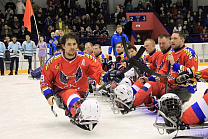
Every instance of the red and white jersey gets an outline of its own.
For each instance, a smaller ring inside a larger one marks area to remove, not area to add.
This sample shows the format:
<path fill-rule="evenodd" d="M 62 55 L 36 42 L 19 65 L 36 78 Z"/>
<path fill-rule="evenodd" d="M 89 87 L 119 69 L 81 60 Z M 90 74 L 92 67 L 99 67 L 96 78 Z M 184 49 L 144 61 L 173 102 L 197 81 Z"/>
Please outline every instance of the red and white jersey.
<path fill-rule="evenodd" d="M 152 53 L 145 56 L 143 57 L 145 58 L 143 58 L 146 63 L 146 64 L 151 70 L 155 72 L 156 70 L 157 64 L 156 66 L 156 61 L 158 57 L 160 57 L 161 53 L 162 52 L 155 49 L 154 50 Z"/>
<path fill-rule="evenodd" d="M 194 124 L 203 123 L 207 121 L 208 121 L 208 93 L 206 93 L 202 98 L 192 105 L 185 111 L 184 112 L 181 119 L 184 123 L 191 125 Z"/>
<path fill-rule="evenodd" d="M 187 68 L 191 68 L 192 70 L 197 71 L 198 69 L 198 56 L 193 49 L 190 48 L 186 46 L 183 47 L 183 48 L 175 52 L 172 48 L 172 52 L 171 52 L 174 58 L 175 63 L 174 64 L 170 70 L 170 74 L 169 75 L 173 77 L 178 77 L 179 73 L 186 71 Z M 196 89 L 196 80 L 193 81 L 195 82 L 184 84 L 186 85 L 180 85 L 178 86 L 185 87 L 192 93 L 196 93 L 194 92 L 198 89 Z M 166 69 L 161 70 L 163 71 L 167 71 L 168 63 L 164 63 L 166 64 L 162 67 Z M 175 80 L 173 79 L 169 79 L 168 82 L 172 84 L 175 84 Z"/>
<path fill-rule="evenodd" d="M 195 74 L 196 78 L 198 82 L 208 82 L 208 68 L 204 69 L 200 71 L 197 71 Z"/>
<path fill-rule="evenodd" d="M 106 81 L 106 73 L 102 70 L 101 66 L 102 65 L 98 63 L 94 57 L 88 54 L 82 52 L 78 52 L 76 53 L 76 57 L 72 60 L 70 60 L 66 59 L 63 53 L 63 52 L 59 53 L 58 53 L 50 58 L 48 60 L 44 66 L 42 71 L 40 83 L 42 93 L 46 96 L 46 95 L 55 93 L 65 89 L 75 89 L 80 93 L 89 91 L 88 90 L 88 83 L 87 76 L 91 77 L 92 78 L 101 85 L 105 83 Z"/>

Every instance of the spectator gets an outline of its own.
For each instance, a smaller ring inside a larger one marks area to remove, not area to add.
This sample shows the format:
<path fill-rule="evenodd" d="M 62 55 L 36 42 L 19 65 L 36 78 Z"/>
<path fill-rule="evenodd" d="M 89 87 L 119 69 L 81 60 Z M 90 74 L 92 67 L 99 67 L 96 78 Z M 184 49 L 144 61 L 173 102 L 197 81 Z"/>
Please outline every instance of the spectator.
<path fill-rule="evenodd" d="M 14 11 L 9 7 L 5 12 L 5 20 L 8 21 L 11 15 L 13 18 L 14 14 Z"/>
<path fill-rule="evenodd" d="M 170 4 L 166 3 L 164 9 L 165 13 L 167 14 L 168 12 L 172 13 L 171 12 Z"/>
<path fill-rule="evenodd" d="M 91 25 L 91 19 L 89 15 L 90 14 L 86 14 L 86 25 L 89 26 Z"/>
<path fill-rule="evenodd" d="M 153 9 L 153 7 L 151 3 L 150 4 L 150 0 L 147 0 L 145 3 L 145 10 L 149 11 Z"/>
<path fill-rule="evenodd" d="M 40 14 L 42 13 L 38 13 L 38 16 L 36 18 L 37 26 L 38 30 L 40 33 L 41 34 L 45 33 L 44 26 L 44 17 Z"/>
<path fill-rule="evenodd" d="M 87 15 L 88 14 L 91 13 L 92 9 L 92 0 L 85 0 L 86 10 Z"/>
<path fill-rule="evenodd" d="M 137 10 L 141 12 L 144 11 L 145 8 L 141 0 L 138 2 L 138 4 L 136 8 Z"/>
<path fill-rule="evenodd" d="M 102 9 L 105 14 L 107 13 L 107 8 L 108 6 L 106 0 L 103 0 L 102 4 L 101 2 L 101 7 Z"/>
<path fill-rule="evenodd" d="M 5 50 L 6 50 L 5 47 L 4 43 L 2 42 L 0 42 L 0 64 L 1 76 L 5 75 L 4 74 L 4 62 L 3 58 Z"/>
<path fill-rule="evenodd" d="M 87 38 L 88 37 L 94 37 L 93 31 L 92 30 L 90 26 L 89 25 L 86 29 Z"/>
<path fill-rule="evenodd" d="M 176 8 L 180 10 L 182 10 L 183 6 L 181 0 L 177 0 L 176 4 Z"/>
<path fill-rule="evenodd" d="M 172 15 L 176 15 L 178 11 L 177 6 L 176 8 L 176 4 L 175 2 L 172 6 L 172 11 L 171 9 Z"/>
<path fill-rule="evenodd" d="M 208 14 L 207 14 L 205 19 L 204 22 L 204 26 L 208 27 Z"/>
<path fill-rule="evenodd" d="M 23 39 L 27 36 L 25 35 L 29 35 L 31 33 L 22 25 L 20 30 L 19 30 L 17 38 L 19 39 Z"/>
<path fill-rule="evenodd" d="M 45 29 L 48 29 L 48 27 L 53 25 L 53 20 L 52 20 L 50 15 L 48 15 L 44 22 L 45 26 Z"/>
<path fill-rule="evenodd" d="M 195 27 L 197 35 L 198 34 L 202 34 L 203 30 L 203 27 L 202 27 L 200 22 L 199 21 Z"/>
<path fill-rule="evenodd" d="M 77 26 L 73 26 L 72 31 L 73 32 L 77 35 L 78 35 L 78 31 L 76 27 Z"/>
<path fill-rule="evenodd" d="M 85 30 L 84 27 L 81 27 L 81 31 L 80 29 L 78 36 L 82 38 L 86 37 L 87 35 Z"/>
<path fill-rule="evenodd" d="M 190 18 L 190 21 L 188 23 L 188 28 L 189 34 L 193 34 L 196 33 L 196 27 L 195 29 L 196 24 L 195 20 L 194 22 L 192 15 Z"/>
<path fill-rule="evenodd" d="M 132 0 L 125 0 L 124 3 L 124 4 L 125 9 L 130 1 L 131 4 Z"/>
<path fill-rule="evenodd" d="M 189 35 L 189 31 L 188 33 L 187 27 L 188 26 L 184 25 L 181 31 L 187 38 Z"/>
<path fill-rule="evenodd" d="M 129 0 L 126 6 L 125 5 L 126 9 L 126 12 L 130 12 L 133 11 L 134 8 L 130 1 Z"/>
<path fill-rule="evenodd" d="M 32 56 L 35 55 L 36 51 L 36 46 L 34 42 L 35 41 L 30 40 L 30 35 L 26 35 L 26 41 L 23 42 L 22 47 L 22 53 L 24 57 L 24 59 L 28 59 L 28 63 L 29 65 L 28 69 L 28 73 L 29 75 L 32 69 Z"/>
<path fill-rule="evenodd" d="M 81 6 L 78 1 L 77 3 L 76 1 L 75 8 L 75 14 L 78 16 L 80 16 Z"/>
<path fill-rule="evenodd" d="M 71 29 L 69 29 L 68 25 L 66 25 L 64 30 L 64 34 L 70 33 L 71 31 Z"/>
<path fill-rule="evenodd" d="M 13 35 L 17 36 L 20 29 L 20 25 L 21 25 L 18 18 L 15 16 L 14 18 L 14 22 L 12 22 L 12 27 Z"/>
<path fill-rule="evenodd" d="M 171 22 L 167 25 L 168 27 L 171 31 L 171 33 L 176 25 L 176 22 L 175 24 L 174 19 L 171 18 L 170 21 Z"/>
<path fill-rule="evenodd" d="M 56 50 L 55 43 L 53 42 L 57 41 L 57 37 L 56 39 L 55 34 L 54 32 L 51 32 L 51 39 L 50 39 L 48 44 L 47 45 L 48 49 L 49 47 L 49 53 L 48 53 L 51 57 L 53 55 L 55 50 Z"/>
<path fill-rule="evenodd" d="M 117 25 L 118 21 L 118 14 L 120 13 L 120 9 L 118 5 L 116 8 L 116 10 L 114 15 L 115 17 L 115 22 Z"/>
<path fill-rule="evenodd" d="M 100 22 L 100 27 L 99 27 L 101 31 L 104 27 L 108 27 L 107 26 L 104 21 L 104 20 L 103 18 Z"/>
<path fill-rule="evenodd" d="M 122 19 L 122 17 L 125 17 L 126 19 L 126 13 L 125 13 L 123 8 L 121 8 L 119 14 L 117 16 L 117 23 L 115 24 L 120 24 L 120 23 Z"/>
<path fill-rule="evenodd" d="M 66 27 L 66 24 L 69 28 L 72 23 L 72 20 L 67 16 L 69 15 L 65 15 L 65 16 L 63 21 Z"/>
<path fill-rule="evenodd" d="M 55 26 L 57 30 L 62 29 L 66 28 L 65 27 L 65 25 L 61 18 L 59 16 L 58 22 L 56 22 L 56 26 Z"/>
<path fill-rule="evenodd" d="M 93 3 L 94 8 L 95 8 L 99 9 L 100 5 L 100 4 L 99 0 L 94 0 Z"/>
<path fill-rule="evenodd" d="M 124 30 L 124 27 L 127 22 L 128 21 L 124 18 L 126 17 L 122 17 L 120 24 Z"/>
<path fill-rule="evenodd" d="M 103 34 L 103 37 L 109 37 L 109 30 L 108 32 L 107 27 L 103 27 L 102 31 L 101 29 L 101 34 Z"/>
<path fill-rule="evenodd" d="M 21 45 L 18 41 L 17 43 L 17 38 L 18 37 L 14 36 L 13 35 L 12 40 L 9 44 L 8 48 L 10 52 L 11 61 L 10 66 L 10 71 L 9 75 L 13 75 L 13 71 L 14 61 L 16 62 L 15 71 L 15 75 L 18 75 L 19 59 L 19 58 L 21 47 Z"/>
<path fill-rule="evenodd" d="M 6 23 L 2 29 L 1 34 L 2 37 L 11 37 L 13 35 L 11 27 L 9 27 Z"/>
<path fill-rule="evenodd" d="M 49 15 L 51 18 L 52 20 L 54 16 L 55 18 L 55 13 L 52 6 L 49 6 L 48 10 L 46 15 Z"/>
<path fill-rule="evenodd" d="M 22 21 L 24 15 L 25 7 L 21 0 L 18 0 L 16 4 L 16 13 L 19 20 L 20 21 Z"/>
<path fill-rule="evenodd" d="M 63 19 L 64 17 L 65 16 L 63 11 L 62 8 L 59 8 L 57 14 L 59 17 L 59 18 Z"/>
<path fill-rule="evenodd" d="M 137 37 L 135 42 L 133 43 L 136 45 L 141 45 L 142 43 L 141 37 L 140 34 L 137 34 Z"/>
<path fill-rule="evenodd" d="M 4 15 L 0 9 L 0 19 L 4 19 Z"/>
<path fill-rule="evenodd" d="M 51 33 L 55 31 L 54 27 L 51 25 L 50 24 L 46 31 L 46 38 L 50 38 L 51 37 Z"/>
<path fill-rule="evenodd" d="M 99 37 L 101 33 L 99 28 L 100 27 L 96 25 L 94 32 L 93 30 L 94 37 Z"/>
<path fill-rule="evenodd" d="M 39 49 L 38 54 L 40 65 L 41 68 L 43 66 L 45 62 L 46 53 L 47 45 L 45 41 L 44 43 L 44 39 L 43 36 L 40 36 L 40 40 L 37 45 L 37 46 Z"/>
<path fill-rule="evenodd" d="M 6 3 L 5 7 L 5 11 L 9 9 L 8 8 L 12 9 L 13 11 L 17 8 L 16 7 L 15 3 L 11 0 L 10 0 Z"/>
<path fill-rule="evenodd" d="M 191 1 L 189 0 L 183 0 L 183 7 L 186 7 L 186 9 L 190 9 L 190 7 Z"/>
<path fill-rule="evenodd" d="M 31 2 L 34 13 L 37 13 L 39 9 L 39 5 L 38 5 L 32 0 L 31 1 Z"/>

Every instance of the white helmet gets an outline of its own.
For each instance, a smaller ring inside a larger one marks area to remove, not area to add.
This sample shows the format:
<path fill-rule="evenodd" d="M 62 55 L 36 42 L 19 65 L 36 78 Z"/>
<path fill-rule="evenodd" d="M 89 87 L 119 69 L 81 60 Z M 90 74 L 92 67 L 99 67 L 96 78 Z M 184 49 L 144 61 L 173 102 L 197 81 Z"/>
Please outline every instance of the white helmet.
<path fill-rule="evenodd" d="M 100 104 L 99 104 L 97 100 L 86 100 L 81 104 L 80 109 L 79 117 L 78 115 L 80 121 L 85 120 L 89 121 L 93 120 L 96 120 L 97 121 L 100 116 L 101 110 Z"/>
<path fill-rule="evenodd" d="M 132 68 L 129 70 L 125 73 L 124 72 L 125 77 L 132 79 L 134 79 L 135 76 L 137 76 L 137 73 L 135 73 L 134 68 Z"/>
<path fill-rule="evenodd" d="M 114 91 L 117 96 L 117 98 L 126 103 L 126 102 L 130 102 L 133 101 L 133 97 L 134 99 L 133 95 L 133 91 L 131 87 L 131 86 L 125 84 L 121 84 L 117 86 Z"/>
<path fill-rule="evenodd" d="M 132 83 L 130 79 L 126 77 L 124 78 L 123 78 L 119 84 L 124 84 L 130 86 L 132 86 Z"/>
<path fill-rule="evenodd" d="M 180 118 L 182 110 L 182 102 L 179 97 L 175 94 L 171 93 L 166 93 L 168 94 L 164 94 L 160 99 L 159 103 L 159 107 L 160 111 L 161 111 L 168 117 L 172 119 L 176 119 Z"/>

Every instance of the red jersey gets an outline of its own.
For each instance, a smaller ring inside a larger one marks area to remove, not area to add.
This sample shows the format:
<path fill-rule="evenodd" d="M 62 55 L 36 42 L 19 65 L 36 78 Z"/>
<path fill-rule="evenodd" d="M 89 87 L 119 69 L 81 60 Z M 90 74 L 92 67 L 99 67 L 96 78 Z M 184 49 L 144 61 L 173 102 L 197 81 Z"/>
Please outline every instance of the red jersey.
<path fill-rule="evenodd" d="M 101 66 L 96 60 L 94 57 L 88 54 L 82 52 L 78 52 L 76 53 L 76 57 L 72 60 L 70 60 L 66 59 L 63 53 L 64 52 L 62 52 L 53 56 L 48 60 L 44 66 L 42 71 L 40 83 L 41 87 L 41 90 L 45 97 L 48 94 L 55 94 L 52 92 L 58 92 L 64 89 L 76 89 L 78 92 L 83 93 L 88 91 L 88 83 L 87 76 L 91 77 L 92 78 L 101 85 L 103 85 L 106 81 L 106 75 L 104 71 L 102 70 Z"/>
<path fill-rule="evenodd" d="M 173 77 L 178 77 L 179 73 L 186 71 L 187 68 L 190 68 L 197 72 L 198 68 L 198 56 L 193 49 L 190 48 L 186 46 L 182 47 L 184 48 L 179 49 L 181 50 L 175 52 L 173 49 L 171 52 L 174 58 L 175 63 L 174 64 L 170 70 L 170 74 L 169 75 Z M 192 93 L 193 93 L 197 90 L 196 87 L 196 80 L 192 83 L 188 83 L 185 85 L 178 85 L 184 87 L 185 87 Z M 168 63 L 167 61 L 163 67 L 162 71 L 166 71 L 167 72 Z M 175 84 L 175 80 L 174 79 L 172 80 L 169 79 L 168 82 L 172 84 Z"/>
<path fill-rule="evenodd" d="M 208 82 L 208 68 L 204 69 L 200 71 L 197 71 L 195 74 L 196 78 L 198 82 Z"/>
<path fill-rule="evenodd" d="M 101 53 L 97 56 L 96 57 L 93 53 L 92 55 L 96 58 L 97 62 L 99 62 L 101 65 L 103 70 L 105 71 L 109 70 L 108 69 L 107 63 L 109 59 L 109 56 L 106 54 Z"/>

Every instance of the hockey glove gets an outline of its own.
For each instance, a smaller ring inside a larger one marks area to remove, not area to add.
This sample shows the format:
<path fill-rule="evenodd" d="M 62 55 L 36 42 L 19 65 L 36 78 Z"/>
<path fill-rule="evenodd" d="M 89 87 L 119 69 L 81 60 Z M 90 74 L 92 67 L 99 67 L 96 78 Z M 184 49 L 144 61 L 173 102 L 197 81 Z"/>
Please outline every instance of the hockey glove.
<path fill-rule="evenodd" d="M 119 83 L 122 79 L 123 77 L 124 79 L 124 75 L 121 71 L 113 70 L 112 69 L 108 71 L 107 74 L 107 80 L 110 81 L 114 80 L 115 82 Z"/>
<path fill-rule="evenodd" d="M 187 68 L 186 71 L 180 73 L 178 77 L 175 78 L 175 83 L 178 84 L 183 84 L 187 82 L 187 80 L 194 77 L 194 74 L 191 68 Z"/>

